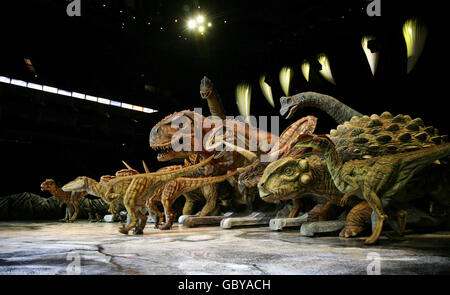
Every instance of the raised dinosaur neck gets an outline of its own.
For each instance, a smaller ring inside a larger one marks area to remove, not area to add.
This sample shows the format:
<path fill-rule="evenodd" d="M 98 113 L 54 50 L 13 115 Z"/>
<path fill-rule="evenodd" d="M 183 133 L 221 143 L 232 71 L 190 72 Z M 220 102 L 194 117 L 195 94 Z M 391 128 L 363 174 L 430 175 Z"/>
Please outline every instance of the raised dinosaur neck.
<path fill-rule="evenodd" d="M 280 112 L 283 116 L 290 107 L 295 107 L 294 108 L 289 115 L 289 118 L 295 110 L 300 109 L 306 107 L 314 107 L 319 109 L 325 112 L 331 116 L 334 120 L 340 124 L 350 120 L 354 116 L 362 116 L 362 114 L 351 108 L 335 98 L 330 96 L 314 92 L 305 92 L 289 97 L 283 97 L 281 100 L 282 108 Z"/>
<path fill-rule="evenodd" d="M 87 183 L 86 192 L 91 195 L 99 197 L 103 199 L 104 198 L 106 194 L 107 188 L 105 185 L 99 183 L 93 179 L 89 178 L 87 178 Z"/>
<path fill-rule="evenodd" d="M 207 99 L 208 105 L 211 115 L 216 116 L 222 119 L 223 121 L 226 117 L 225 112 L 222 102 L 222 101 L 217 91 L 213 88 L 212 92 L 211 93 Z"/>

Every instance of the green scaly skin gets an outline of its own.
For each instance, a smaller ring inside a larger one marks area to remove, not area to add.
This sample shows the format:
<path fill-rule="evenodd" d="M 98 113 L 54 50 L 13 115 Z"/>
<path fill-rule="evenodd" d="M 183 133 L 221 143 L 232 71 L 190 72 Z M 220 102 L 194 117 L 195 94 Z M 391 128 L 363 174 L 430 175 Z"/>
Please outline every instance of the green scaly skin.
<path fill-rule="evenodd" d="M 307 92 L 288 97 L 281 97 L 281 112 L 282 116 L 289 111 L 288 117 L 292 116 L 295 111 L 304 107 L 316 107 L 326 112 L 340 124 L 335 130 L 330 130 L 330 137 L 336 145 L 338 154 L 345 162 L 350 160 L 367 158 L 389 154 L 406 152 L 437 145 L 446 141 L 447 136 L 440 136 L 437 129 L 430 126 L 426 127 L 420 117 L 413 120 L 410 116 L 398 115 L 394 117 L 388 112 L 379 115 L 366 116 L 359 113 L 330 96 L 312 92 Z M 419 198 L 431 195 L 441 203 L 446 205 L 449 201 L 450 184 L 444 168 L 433 165 L 410 182 L 401 194 L 403 199 L 407 201 L 413 198 Z M 272 202 L 278 199 L 285 199 L 302 197 L 310 191 L 315 192 L 322 186 L 322 182 L 328 183 L 331 178 L 325 166 L 318 161 L 311 161 L 307 158 L 310 170 L 318 171 L 323 169 L 323 172 L 316 172 L 323 177 L 317 179 L 313 178 L 306 188 L 298 189 L 298 180 L 291 183 L 290 189 L 286 188 L 283 193 L 274 189 L 279 185 L 276 181 L 268 184 L 262 191 L 260 187 L 260 194 L 265 195 L 269 193 L 279 193 L 267 199 Z M 347 217 L 346 227 L 342 230 L 340 235 L 347 237 L 354 236 L 363 230 L 364 220 L 363 216 L 370 216 L 371 209 L 363 204 L 352 209 Z M 265 171 L 263 178 L 283 178 L 283 170 L 277 170 L 280 175 L 274 175 L 273 168 L 284 163 L 281 159 L 270 164 L 272 169 Z M 305 158 L 304 149 L 294 146 L 282 156 L 298 159 Z M 336 194 L 336 189 L 331 189 L 324 193 L 339 197 L 340 193 Z M 428 181 L 426 176 L 431 173 L 438 181 L 432 182 Z M 415 188 L 423 189 L 419 192 Z"/>
<path fill-rule="evenodd" d="M 356 196 L 366 201 L 375 213 L 377 220 L 371 236 L 365 240 L 365 244 L 372 244 L 376 242 L 380 236 L 384 221 L 387 217 L 383 210 L 381 199 L 390 197 L 395 200 L 398 193 L 414 176 L 417 173 L 437 160 L 450 156 L 450 143 L 410 152 L 391 155 L 387 155 L 364 160 L 354 160 L 343 163 L 335 148 L 334 144 L 328 136 L 304 135 L 299 140 L 297 145 L 306 148 L 312 148 L 311 153 L 322 154 L 326 160 L 328 170 L 336 186 L 344 195 L 341 201 L 341 205 L 345 205 L 348 198 L 352 196 Z M 406 215 L 403 214 L 403 219 L 400 226 L 403 230 L 406 223 Z"/>

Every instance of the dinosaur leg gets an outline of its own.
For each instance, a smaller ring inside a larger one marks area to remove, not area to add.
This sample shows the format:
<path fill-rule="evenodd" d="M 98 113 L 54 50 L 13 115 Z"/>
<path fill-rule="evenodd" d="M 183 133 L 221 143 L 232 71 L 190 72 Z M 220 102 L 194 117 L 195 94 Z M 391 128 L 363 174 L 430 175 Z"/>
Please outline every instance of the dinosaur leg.
<path fill-rule="evenodd" d="M 355 187 L 357 188 L 353 190 L 344 194 L 340 201 L 340 205 L 341 207 L 345 207 L 347 204 L 347 202 L 350 197 L 355 195 L 360 189 L 359 185 L 356 183 L 349 183 L 353 186 L 351 187 Z"/>
<path fill-rule="evenodd" d="M 200 217 L 207 216 L 214 212 L 217 208 L 218 187 L 217 184 L 211 184 L 213 185 L 209 185 L 202 187 L 202 191 L 206 200 L 206 203 L 202 209 L 200 215 Z"/>
<path fill-rule="evenodd" d="M 401 235 L 402 234 L 404 233 L 406 229 L 407 215 L 407 211 L 405 210 L 399 210 L 397 213 L 397 220 L 399 227 Z"/>
<path fill-rule="evenodd" d="M 147 207 L 150 212 L 156 215 L 156 218 L 154 226 L 156 228 L 158 228 L 159 223 L 163 220 L 164 220 L 164 213 L 159 210 L 157 205 L 160 201 L 160 197 L 161 195 L 157 192 L 155 192 L 150 198 L 147 202 Z"/>
<path fill-rule="evenodd" d="M 140 210 L 139 209 L 137 213 L 138 217 L 138 221 L 133 231 L 133 235 L 142 235 L 143 233 L 143 231 L 147 222 L 147 216 Z"/>
<path fill-rule="evenodd" d="M 146 178 L 142 178 L 140 179 L 134 179 L 130 184 L 125 194 L 124 199 L 124 204 L 127 211 L 130 216 L 131 221 L 128 226 L 122 226 L 119 230 L 120 233 L 126 234 L 135 227 L 138 220 L 136 209 L 136 199 L 146 190 L 148 183 Z"/>
<path fill-rule="evenodd" d="M 161 196 L 161 200 L 164 207 L 164 210 L 167 216 L 166 224 L 159 226 L 160 231 L 161 230 L 166 230 L 171 229 L 176 217 L 176 212 L 172 209 L 172 205 L 175 201 L 181 194 L 178 188 L 178 186 L 176 182 L 170 182 L 165 186 Z"/>
<path fill-rule="evenodd" d="M 293 218 L 297 217 L 297 216 L 304 205 L 301 199 L 295 199 L 291 201 L 293 201 L 293 205 L 294 205 L 288 216 L 288 218 Z"/>
<path fill-rule="evenodd" d="M 366 188 L 364 194 L 364 199 L 366 199 L 368 203 L 375 213 L 377 219 L 374 227 L 371 236 L 365 240 L 365 244 L 374 244 L 378 239 L 381 233 L 384 222 L 388 217 L 386 214 L 384 214 L 381 201 L 374 191 L 369 188 Z"/>
<path fill-rule="evenodd" d="M 346 237 L 344 238 L 352 237 L 356 236 L 364 230 L 364 226 L 366 222 L 370 222 L 371 218 L 372 209 L 367 202 L 362 202 L 352 208 L 350 212 L 348 213 L 345 226 L 340 233 L 340 237 Z"/>
<path fill-rule="evenodd" d="M 255 199 L 255 194 L 247 189 L 244 194 L 244 198 L 246 205 L 247 206 L 246 211 L 248 214 L 252 212 L 253 210 L 253 203 Z"/>
<path fill-rule="evenodd" d="M 337 206 L 331 203 L 327 203 L 322 209 L 319 214 L 319 221 L 324 221 L 333 220 L 337 218 L 341 212 L 340 208 Z"/>
<path fill-rule="evenodd" d="M 194 213 L 193 211 L 195 203 L 195 200 L 189 198 L 186 193 L 186 200 L 185 204 L 183 208 L 183 215 L 193 215 Z"/>
<path fill-rule="evenodd" d="M 69 205 L 66 205 L 65 213 L 65 217 L 64 218 L 59 220 L 59 222 L 66 222 L 69 218 Z"/>
<path fill-rule="evenodd" d="M 77 217 L 79 210 L 78 202 L 74 202 L 73 205 L 74 209 L 74 213 L 72 217 L 68 220 L 68 222 L 73 223 L 77 218 Z"/>

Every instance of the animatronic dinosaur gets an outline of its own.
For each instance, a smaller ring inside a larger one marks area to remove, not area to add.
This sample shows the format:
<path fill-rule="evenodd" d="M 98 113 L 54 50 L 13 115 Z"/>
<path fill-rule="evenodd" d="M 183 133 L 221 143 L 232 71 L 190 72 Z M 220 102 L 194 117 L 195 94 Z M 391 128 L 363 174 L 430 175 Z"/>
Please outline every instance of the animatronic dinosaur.
<path fill-rule="evenodd" d="M 215 156 L 211 156 L 210 158 L 198 164 L 175 170 L 155 172 L 153 173 L 138 174 L 130 176 L 117 177 L 104 184 L 99 184 L 94 180 L 84 176 L 79 177 L 65 185 L 62 189 L 66 191 L 86 191 L 90 194 L 100 197 L 109 203 L 116 201 L 122 199 L 131 221 L 128 226 L 122 226 L 118 231 L 127 235 L 129 231 L 134 228 L 142 230 L 145 226 L 147 219 L 144 210 L 148 199 L 157 191 L 159 187 L 163 186 L 169 182 L 190 173 L 203 166 L 208 164 Z"/>
<path fill-rule="evenodd" d="M 446 143 L 441 145 L 409 152 L 376 157 L 364 160 L 352 160 L 344 163 L 336 150 L 334 144 L 328 136 L 324 135 L 319 136 L 315 135 L 302 135 L 297 144 L 305 148 L 312 148 L 311 153 L 322 154 L 326 159 L 328 169 L 335 185 L 344 195 L 340 202 L 342 206 L 346 204 L 348 198 L 352 196 L 357 196 L 366 201 L 374 211 L 377 219 L 371 236 L 365 240 L 365 244 L 372 244 L 376 242 L 380 236 L 384 221 L 389 217 L 384 213 L 381 198 L 391 198 L 395 200 L 399 191 L 413 178 L 415 174 L 425 167 L 442 158 L 450 156 L 450 143 Z M 399 223 L 402 230 L 406 224 L 406 214 L 403 214 Z"/>
<path fill-rule="evenodd" d="M 150 136 L 150 147 L 160 152 L 157 157 L 159 161 L 167 161 L 176 158 L 185 159 L 192 155 L 196 154 L 201 158 L 208 157 L 216 151 L 206 149 L 203 144 L 210 135 L 212 131 L 216 131 L 223 126 L 227 126 L 227 134 L 234 133 L 233 139 L 238 141 L 238 135 L 244 138 L 254 138 L 259 152 L 264 153 L 270 150 L 271 143 L 278 139 L 274 135 L 258 129 L 240 121 L 234 120 L 212 120 L 192 111 L 186 110 L 168 116 L 154 126 L 151 131 Z M 248 162 L 246 158 L 233 151 L 226 151 L 221 158 L 212 160 L 210 164 L 203 167 L 198 171 L 199 175 L 207 177 L 220 175 L 224 175 L 229 171 L 233 172 L 238 168 L 245 166 Z M 210 184 L 201 188 L 206 203 L 202 211 L 200 216 L 206 216 L 216 211 L 218 204 L 218 194 L 219 184 Z M 182 150 L 176 151 L 172 148 L 172 143 L 178 143 L 181 139 L 185 145 Z M 236 178 L 229 178 L 228 181 L 236 191 L 238 197 Z M 179 128 L 177 123 L 184 120 L 184 124 L 183 128 Z M 187 202 L 187 207 L 191 204 Z"/>
<path fill-rule="evenodd" d="M 225 118 L 225 111 L 220 97 L 213 84 L 211 80 L 205 76 L 204 77 L 201 81 L 200 86 L 200 94 L 203 99 L 207 99 L 208 105 L 211 115 L 216 116 L 222 119 L 223 121 Z"/>
<path fill-rule="evenodd" d="M 207 185 L 223 182 L 228 178 L 235 175 L 240 171 L 236 170 L 235 172 L 232 172 L 225 175 L 212 177 L 200 177 L 194 174 L 195 178 L 191 178 L 181 177 L 168 183 L 163 187 L 159 188 L 148 201 L 147 207 L 161 218 L 163 217 L 163 213 L 158 210 L 157 205 L 158 202 L 162 202 L 165 211 L 167 215 L 167 219 L 165 224 L 157 227 L 162 230 L 166 230 L 171 228 L 176 218 L 176 212 L 171 208 L 176 199 L 182 195 L 185 195 L 187 202 L 193 204 L 193 196 L 187 193 L 197 190 Z M 159 171 L 163 171 L 169 169 L 181 169 L 182 167 L 171 166 L 160 169 Z"/>
<path fill-rule="evenodd" d="M 129 169 L 124 169 L 120 170 L 115 173 L 115 176 L 109 175 L 105 175 L 101 176 L 99 184 L 105 184 L 114 179 L 117 177 L 121 177 L 135 175 L 140 173 L 136 170 L 131 168 L 127 163 L 123 161 L 124 165 Z M 122 200 L 119 198 L 114 201 L 110 202 L 108 211 L 114 216 L 114 220 L 121 218 L 119 212 L 121 211 L 121 207 L 123 207 Z M 122 190 L 119 194 L 124 194 L 126 190 L 127 187 L 123 186 L 119 188 L 123 189 Z M 145 167 L 146 167 L 144 162 L 143 162 Z"/>
<path fill-rule="evenodd" d="M 416 149 L 430 147 L 446 140 L 446 136 L 439 136 L 437 129 L 425 126 L 420 118 L 412 120 L 409 116 L 398 115 L 394 117 L 386 111 L 380 116 L 375 115 L 369 116 L 354 117 L 330 132 L 330 137 L 336 145 L 336 149 L 343 160 L 362 159 L 370 157 L 409 151 Z M 303 184 L 298 177 L 290 182 L 285 182 L 281 187 L 280 182 L 284 177 L 283 172 L 284 167 L 298 165 L 300 159 L 305 157 L 303 148 L 291 148 L 289 152 L 284 154 L 291 159 L 281 159 L 270 164 L 267 168 L 260 182 L 260 197 L 269 202 L 287 199 L 295 199 L 311 193 L 316 196 L 326 196 L 320 199 L 325 203 L 329 197 L 331 203 L 336 203 L 336 199 L 342 196 L 332 184 L 331 177 L 327 171 L 325 161 L 315 157 L 306 158 L 302 163 L 303 171 L 299 174 L 303 179 Z M 341 231 L 341 236 L 354 236 L 363 230 L 363 222 L 352 220 L 353 216 L 367 216 L 368 214 L 359 210 L 369 210 L 368 205 L 360 204 L 351 211 L 347 218 L 347 226 Z M 447 193 L 442 194 L 441 190 L 436 190 L 434 185 L 426 183 L 428 178 L 418 175 L 408 187 L 412 190 L 414 186 L 424 188 L 423 192 L 414 192 L 417 198 L 432 194 L 435 198 L 441 196 L 441 202 L 445 203 Z M 320 101 L 324 105 L 335 105 L 340 102 L 331 97 L 311 92 L 296 95 L 300 104 L 312 98 L 316 101 Z M 333 110 L 325 109 L 335 118 L 342 118 L 357 112 L 342 104 L 336 109 L 341 110 L 339 114 L 333 113 Z M 421 174 L 432 173 L 445 184 L 447 180 L 434 165 Z M 285 109 L 281 113 L 287 113 L 286 105 L 289 98 L 281 98 Z M 289 107 L 298 108 L 291 100 Z M 330 99 L 332 103 L 325 103 Z"/>
<path fill-rule="evenodd" d="M 64 191 L 56 185 L 56 182 L 52 179 L 46 179 L 41 185 L 41 191 L 49 191 L 51 195 L 53 195 L 58 202 L 60 208 L 64 204 L 66 204 L 66 213 L 64 218 L 59 220 L 62 222 L 68 222 L 72 223 L 76 220 L 79 212 L 79 207 L 78 205 L 79 201 L 87 195 L 87 193 L 83 191 L 76 192 L 68 191 Z M 90 213 L 89 219 L 93 219 Z M 72 216 L 72 210 L 74 211 Z"/>

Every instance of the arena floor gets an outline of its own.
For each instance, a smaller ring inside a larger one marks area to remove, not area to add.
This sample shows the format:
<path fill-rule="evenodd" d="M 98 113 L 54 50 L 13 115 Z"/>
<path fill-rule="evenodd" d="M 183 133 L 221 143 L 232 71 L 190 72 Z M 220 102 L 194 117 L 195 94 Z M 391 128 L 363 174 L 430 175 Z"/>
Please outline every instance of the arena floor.
<path fill-rule="evenodd" d="M 153 229 L 153 224 L 148 225 L 143 236 L 123 235 L 117 232 L 118 223 L 89 223 L 85 221 L 79 221 L 73 224 L 66 224 L 55 222 L 0 222 L 0 274 L 79 274 L 86 275 L 109 274 L 242 274 L 246 275 L 275 274 L 367 274 L 367 269 L 373 271 L 379 270 L 381 274 L 450 274 L 450 232 L 444 232 L 422 235 L 415 234 L 407 235 L 404 240 L 392 241 L 383 236 L 377 246 L 365 246 L 360 239 L 343 239 L 336 237 L 317 237 L 313 238 L 301 237 L 297 228 L 281 232 L 271 232 L 268 227 L 241 228 L 226 230 L 219 227 L 185 228 L 177 226 L 171 231 L 161 231 Z"/>

